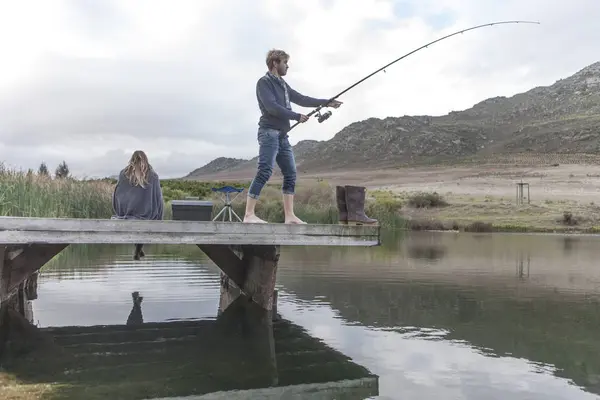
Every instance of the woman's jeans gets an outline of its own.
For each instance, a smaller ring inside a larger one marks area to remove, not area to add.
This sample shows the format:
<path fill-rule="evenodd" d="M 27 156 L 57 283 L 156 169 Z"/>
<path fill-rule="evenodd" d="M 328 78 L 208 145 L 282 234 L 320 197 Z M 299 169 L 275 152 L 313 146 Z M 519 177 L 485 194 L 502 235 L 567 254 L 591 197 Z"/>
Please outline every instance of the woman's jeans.
<path fill-rule="evenodd" d="M 289 142 L 287 135 L 280 135 L 280 131 L 268 128 L 259 128 L 257 137 L 259 144 L 258 169 L 257 173 L 250 186 L 248 196 L 257 200 L 262 189 L 271 176 L 275 162 L 277 163 L 283 175 L 283 183 L 282 192 L 285 194 L 295 194 L 296 170 L 295 160 L 292 148 Z"/>

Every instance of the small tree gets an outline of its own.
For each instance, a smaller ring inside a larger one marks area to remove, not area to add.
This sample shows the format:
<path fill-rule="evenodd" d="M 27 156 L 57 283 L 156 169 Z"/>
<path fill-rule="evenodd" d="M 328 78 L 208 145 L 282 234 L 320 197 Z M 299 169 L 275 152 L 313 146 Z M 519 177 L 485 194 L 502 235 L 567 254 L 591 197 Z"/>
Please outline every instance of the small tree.
<path fill-rule="evenodd" d="M 38 175 L 42 175 L 49 176 L 49 172 L 47 166 L 45 162 L 42 162 L 39 167 L 38 170 Z"/>
<path fill-rule="evenodd" d="M 69 169 L 65 161 L 63 160 L 58 166 L 55 171 L 55 177 L 60 179 L 69 177 Z"/>

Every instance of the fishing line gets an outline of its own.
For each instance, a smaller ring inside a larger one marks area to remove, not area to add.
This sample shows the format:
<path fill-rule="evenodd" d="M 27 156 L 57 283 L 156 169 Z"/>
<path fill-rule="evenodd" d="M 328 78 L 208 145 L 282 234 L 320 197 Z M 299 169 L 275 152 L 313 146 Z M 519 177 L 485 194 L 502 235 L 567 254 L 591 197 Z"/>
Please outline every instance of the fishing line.
<path fill-rule="evenodd" d="M 413 50 L 410 52 L 394 60 L 366 76 L 334 96 L 327 101 L 329 103 L 379 72 L 387 68 L 397 62 L 407 57 L 440 41 L 465 32 L 489 26 L 507 24 L 516 24 L 520 23 L 527 24 L 539 24 L 541 23 L 536 21 L 516 20 L 509 21 L 502 21 L 483 24 L 475 26 L 455 32 L 439 38 Z M 307 114 L 307 118 L 315 114 L 320 124 L 321 123 L 328 119 L 332 114 L 331 110 L 323 113 L 319 112 L 323 108 L 328 106 L 323 104 L 323 106 L 319 106 Z M 297 122 L 289 128 L 291 130 L 301 122 Z"/>

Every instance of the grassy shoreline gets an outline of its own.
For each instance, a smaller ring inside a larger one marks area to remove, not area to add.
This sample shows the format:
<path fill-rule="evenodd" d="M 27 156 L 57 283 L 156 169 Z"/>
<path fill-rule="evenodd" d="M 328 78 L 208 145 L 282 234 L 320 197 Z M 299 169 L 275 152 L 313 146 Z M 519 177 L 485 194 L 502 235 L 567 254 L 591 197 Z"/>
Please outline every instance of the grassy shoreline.
<path fill-rule="evenodd" d="M 581 202 L 570 200 L 541 200 L 522 205 L 516 205 L 514 199 L 508 199 L 498 196 L 485 196 L 479 197 L 460 195 L 455 195 L 451 193 L 441 196 L 430 193 L 423 193 L 419 195 L 425 198 L 439 198 L 441 204 L 437 204 L 431 207 L 403 207 L 402 211 L 404 216 L 408 219 L 407 229 L 414 230 L 429 230 L 479 232 L 504 232 L 580 234 L 600 233 L 600 207 L 593 203 L 585 204 Z M 401 201 L 415 196 L 415 193 L 394 193 L 393 195 Z"/>
<path fill-rule="evenodd" d="M 410 193 L 379 190 L 369 190 L 366 211 L 369 216 L 378 219 L 384 229 L 484 232 L 578 233 L 600 233 L 600 206 L 569 201 L 540 201 L 530 204 L 517 206 L 513 200 L 486 196 L 482 198 L 447 193 L 442 196 L 436 193 Z M 108 218 L 112 215 L 111 196 L 116 182 L 112 179 L 92 180 L 57 179 L 30 173 L 18 172 L 0 168 L 0 214 L 6 216 Z M 323 180 L 298 182 L 295 210 L 298 216 L 310 223 L 335 224 L 338 216 L 335 195 L 335 186 Z M 250 182 L 203 182 L 165 179 L 161 181 L 165 202 L 165 219 L 171 219 L 171 201 L 190 197 L 213 200 L 213 216 L 223 207 L 222 196 L 211 191 L 210 187 L 228 184 L 247 188 Z M 283 213 L 280 188 L 278 184 L 269 184 L 263 189 L 256 214 L 272 223 L 283 223 Z M 246 195 L 240 194 L 234 202 L 234 209 L 238 215 L 243 216 Z"/>
<path fill-rule="evenodd" d="M 407 222 L 407 229 L 413 231 L 431 231 L 454 232 L 494 233 L 514 233 L 563 234 L 600 234 L 600 226 L 586 227 L 557 227 L 553 228 L 530 225 L 510 225 L 496 224 L 483 221 L 479 221 L 468 224 L 456 224 L 453 222 L 448 222 L 437 220 L 429 220 L 425 221 L 417 221 L 413 223 Z"/>

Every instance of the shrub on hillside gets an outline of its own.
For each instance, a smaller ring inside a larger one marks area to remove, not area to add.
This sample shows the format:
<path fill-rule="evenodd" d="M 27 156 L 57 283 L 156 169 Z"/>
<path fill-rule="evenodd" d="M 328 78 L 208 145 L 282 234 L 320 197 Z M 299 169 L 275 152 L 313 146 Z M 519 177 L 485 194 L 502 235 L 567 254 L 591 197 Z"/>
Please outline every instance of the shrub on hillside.
<path fill-rule="evenodd" d="M 430 193 L 423 192 L 419 192 L 410 196 L 408 199 L 408 205 L 415 208 L 425 208 L 442 207 L 448 205 L 444 198 L 436 192 Z"/>

